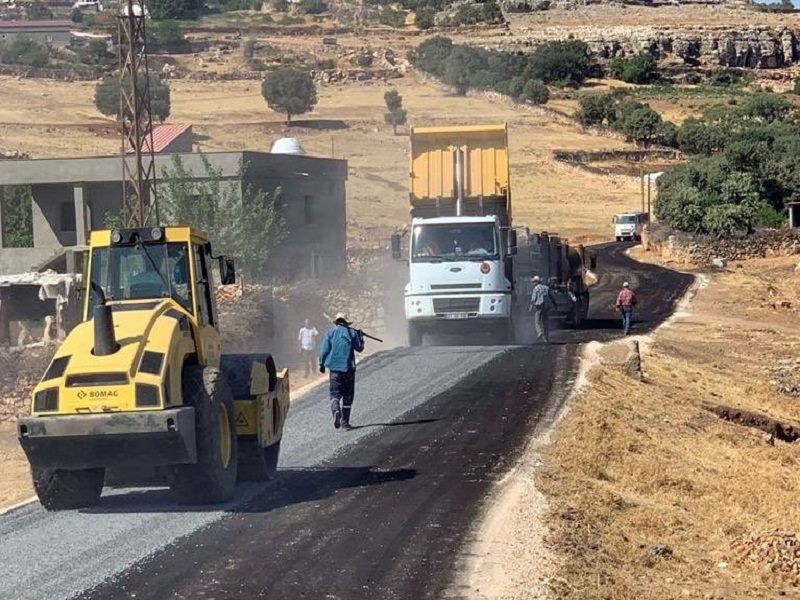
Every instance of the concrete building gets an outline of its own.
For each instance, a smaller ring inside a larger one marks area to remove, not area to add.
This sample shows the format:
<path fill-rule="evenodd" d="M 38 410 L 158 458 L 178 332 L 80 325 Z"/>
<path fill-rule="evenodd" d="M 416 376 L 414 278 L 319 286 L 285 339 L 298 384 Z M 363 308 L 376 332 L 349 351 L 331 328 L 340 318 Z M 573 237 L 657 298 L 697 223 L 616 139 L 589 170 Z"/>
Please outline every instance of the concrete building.
<path fill-rule="evenodd" d="M 18 20 L 6 21 L 0 20 L 0 44 L 13 42 L 16 38 L 21 36 L 37 42 L 55 47 L 65 47 L 70 44 L 71 36 L 70 31 L 75 25 L 71 21 L 61 20 Z"/>
<path fill-rule="evenodd" d="M 172 165 L 172 156 L 178 156 L 194 179 L 202 180 L 206 173 L 201 157 L 207 158 L 224 180 L 234 185 L 239 194 L 250 185 L 257 190 L 269 191 L 281 186 L 284 216 L 289 234 L 275 251 L 273 273 L 295 277 L 316 277 L 339 274 L 346 269 L 346 219 L 345 186 L 347 175 L 347 161 L 294 155 L 246 152 L 232 152 L 159 154 L 155 157 L 157 173 Z M 65 248 L 85 245 L 88 230 L 103 228 L 107 215 L 118 215 L 121 208 L 122 185 L 121 180 L 122 170 L 119 157 L 19 160 L 0 160 L 0 186 L 30 186 L 33 246 L 25 248 L 8 248 L 1 238 L 5 227 L 0 227 L 0 275 L 55 267 L 58 271 L 65 262 Z M 0 211 L 0 225 L 4 218 Z"/>

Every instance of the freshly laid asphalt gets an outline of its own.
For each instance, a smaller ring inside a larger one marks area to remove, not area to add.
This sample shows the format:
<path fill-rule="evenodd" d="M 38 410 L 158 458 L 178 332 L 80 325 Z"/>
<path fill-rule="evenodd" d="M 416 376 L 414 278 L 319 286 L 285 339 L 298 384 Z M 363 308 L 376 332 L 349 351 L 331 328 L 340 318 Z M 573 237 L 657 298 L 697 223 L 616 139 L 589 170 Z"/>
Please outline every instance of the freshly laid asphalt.
<path fill-rule="evenodd" d="M 349 433 L 335 432 L 331 427 L 324 384 L 293 401 L 284 436 L 278 479 L 266 485 L 242 485 L 236 501 L 219 508 L 189 508 L 175 504 L 166 489 L 108 489 L 97 508 L 48 514 L 36 503 L 0 517 L 0 599 L 117 598 L 435 598 L 449 584 L 454 562 L 493 482 L 510 468 L 534 426 L 555 412 L 570 392 L 582 341 L 612 339 L 620 334 L 612 300 L 622 280 L 629 280 L 640 296 L 638 331 L 650 330 L 665 318 L 691 282 L 691 277 L 631 261 L 617 244 L 598 248 L 601 282 L 594 290 L 587 329 L 556 331 L 550 346 L 446 346 L 396 349 L 375 354 L 360 364 L 353 421 L 358 427 Z"/>

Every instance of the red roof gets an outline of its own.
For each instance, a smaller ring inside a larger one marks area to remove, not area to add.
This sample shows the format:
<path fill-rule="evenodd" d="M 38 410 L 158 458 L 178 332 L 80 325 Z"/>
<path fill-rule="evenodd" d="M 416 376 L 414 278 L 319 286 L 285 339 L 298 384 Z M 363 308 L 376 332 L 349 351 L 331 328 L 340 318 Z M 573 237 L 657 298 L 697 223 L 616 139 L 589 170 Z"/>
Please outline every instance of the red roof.
<path fill-rule="evenodd" d="M 170 124 L 161 124 L 154 127 L 152 132 L 153 138 L 153 153 L 160 153 L 166 150 L 172 142 L 174 142 L 178 137 L 186 132 L 191 130 L 192 124 L 184 124 L 172 123 Z M 145 144 L 145 150 L 148 150 L 149 139 Z M 129 149 L 128 153 L 133 152 Z"/>
<path fill-rule="evenodd" d="M 75 25 L 72 21 L 66 20 L 0 20 L 0 28 L 25 29 L 71 29 L 75 27 Z"/>

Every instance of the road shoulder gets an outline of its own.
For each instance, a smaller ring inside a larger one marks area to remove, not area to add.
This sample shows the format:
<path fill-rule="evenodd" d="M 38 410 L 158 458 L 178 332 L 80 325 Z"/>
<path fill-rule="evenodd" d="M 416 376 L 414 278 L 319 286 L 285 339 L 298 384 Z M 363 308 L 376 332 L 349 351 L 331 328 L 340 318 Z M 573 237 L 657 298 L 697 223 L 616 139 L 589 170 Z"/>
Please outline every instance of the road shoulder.
<path fill-rule="evenodd" d="M 690 304 L 685 302 L 665 325 L 640 341 L 643 379 L 633 378 L 619 366 L 596 361 L 587 375 L 588 385 L 569 402 L 569 412 L 558 425 L 546 447 L 531 445 L 507 488 L 524 487 L 511 503 L 501 491 L 480 530 L 479 541 L 486 532 L 501 532 L 496 545 L 482 548 L 486 556 L 473 562 L 472 581 L 500 582 L 473 588 L 477 598 L 756 598 L 797 593 L 800 588 L 800 558 L 797 551 L 800 517 L 795 504 L 800 487 L 796 472 L 800 457 L 800 442 L 784 441 L 785 433 L 800 422 L 800 365 L 788 352 L 800 343 L 797 306 L 800 295 L 800 276 L 795 270 L 796 257 L 752 260 L 706 275 Z"/>

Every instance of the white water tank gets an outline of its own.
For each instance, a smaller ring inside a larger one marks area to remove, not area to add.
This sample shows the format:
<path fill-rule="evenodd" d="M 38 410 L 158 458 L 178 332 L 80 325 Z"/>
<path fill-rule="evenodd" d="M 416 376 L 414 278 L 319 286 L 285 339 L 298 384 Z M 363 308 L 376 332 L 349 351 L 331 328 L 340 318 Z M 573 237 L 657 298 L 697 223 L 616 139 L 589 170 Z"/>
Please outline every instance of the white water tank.
<path fill-rule="evenodd" d="M 286 137 L 278 139 L 274 142 L 271 148 L 271 153 L 280 154 L 305 155 L 305 152 L 296 138 Z"/>

